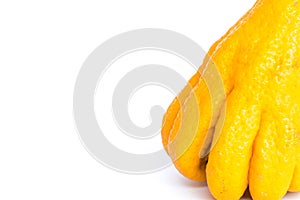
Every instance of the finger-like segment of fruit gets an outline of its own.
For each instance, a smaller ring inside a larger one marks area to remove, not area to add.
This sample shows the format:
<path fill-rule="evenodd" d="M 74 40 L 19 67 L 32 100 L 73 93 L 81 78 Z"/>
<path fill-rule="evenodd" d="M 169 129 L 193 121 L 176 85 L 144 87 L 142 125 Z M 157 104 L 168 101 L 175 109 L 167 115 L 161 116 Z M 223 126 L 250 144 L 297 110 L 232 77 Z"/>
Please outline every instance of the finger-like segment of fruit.
<path fill-rule="evenodd" d="M 217 140 L 210 153 L 206 170 L 209 189 L 215 198 L 219 200 L 238 200 L 244 193 L 248 185 L 248 173 L 250 160 L 252 153 L 252 145 L 258 130 L 259 130 L 260 118 L 261 114 L 260 112 L 261 108 L 246 95 L 241 91 L 234 89 L 227 99 L 227 112 L 222 112 L 222 115 L 226 114 L 224 125 L 218 139 Z"/>
<path fill-rule="evenodd" d="M 291 192 L 300 192 L 300 135 L 298 134 L 296 141 L 296 165 L 292 181 L 290 185 L 289 190 Z"/>
<path fill-rule="evenodd" d="M 161 132 L 163 145 L 166 150 L 169 143 L 169 136 L 171 128 L 174 126 L 174 122 L 177 115 L 179 111 L 181 106 L 185 100 L 188 95 L 190 95 L 191 92 L 195 85 L 198 83 L 200 75 L 199 73 L 195 73 L 195 75 L 190 79 L 188 83 L 185 87 L 180 93 L 173 101 L 168 108 L 164 116 L 162 124 L 162 128 Z M 181 123 L 179 122 L 178 122 L 179 124 Z"/>
<path fill-rule="evenodd" d="M 294 89 L 290 92 L 293 96 L 289 97 L 295 101 L 291 104 L 292 106 L 291 110 L 290 108 L 289 110 L 290 112 L 290 116 L 293 120 L 294 125 L 295 123 L 296 129 L 295 139 L 296 151 L 296 165 L 292 181 L 290 186 L 289 189 L 290 192 L 300 192 L 300 119 L 299 115 L 300 111 L 300 95 L 299 91 L 300 83 L 300 67 L 299 65 L 297 70 L 296 68 L 294 74 L 296 75 L 292 78 L 289 78 L 291 82 L 291 83 L 294 87 Z"/>
<path fill-rule="evenodd" d="M 174 126 L 172 128 L 170 132 L 169 139 L 168 151 L 170 156 L 174 162 L 176 168 L 185 176 L 193 180 L 198 181 L 206 181 L 205 168 L 206 165 L 205 160 L 201 160 L 199 157 L 199 153 L 209 126 L 212 112 L 211 108 L 211 104 L 210 95 L 207 86 L 203 80 L 200 81 L 191 94 L 187 97 L 180 110 L 174 122 Z"/>
<path fill-rule="evenodd" d="M 274 110 L 274 107 L 269 107 L 262 115 L 262 121 L 260 129 L 253 146 L 253 155 L 251 161 L 249 175 L 249 187 L 253 199 L 262 200 L 280 200 L 287 193 L 292 179 L 295 166 L 295 135 L 294 128 L 289 119 L 288 116 L 281 115 L 280 110 Z"/>

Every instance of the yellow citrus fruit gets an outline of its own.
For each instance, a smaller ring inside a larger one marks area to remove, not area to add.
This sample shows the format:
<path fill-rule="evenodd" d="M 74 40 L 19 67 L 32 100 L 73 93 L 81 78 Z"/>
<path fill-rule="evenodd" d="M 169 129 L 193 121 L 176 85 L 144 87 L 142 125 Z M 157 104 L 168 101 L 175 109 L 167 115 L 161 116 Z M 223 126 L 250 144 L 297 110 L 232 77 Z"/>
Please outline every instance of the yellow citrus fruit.
<path fill-rule="evenodd" d="M 248 186 L 253 200 L 275 200 L 280 199 L 288 192 L 300 192 L 300 3 L 296 0 L 258 0 L 252 8 L 219 40 L 210 49 L 207 56 L 199 70 L 190 80 L 187 85 L 171 104 L 164 117 L 162 129 L 162 138 L 164 147 L 178 169 L 184 176 L 197 181 L 207 181 L 209 189 L 215 198 L 221 200 L 233 200 L 240 199 Z M 208 84 L 213 83 L 213 76 L 209 76 L 209 67 L 212 63 L 216 66 L 224 84 L 226 100 L 219 99 L 212 101 Z M 218 118 L 212 120 L 214 111 L 218 113 Z M 207 156 L 201 157 L 201 152 L 207 152 L 210 150 Z M 189 144 L 186 138 L 192 139 Z M 207 71 L 201 70 L 207 67 Z"/>

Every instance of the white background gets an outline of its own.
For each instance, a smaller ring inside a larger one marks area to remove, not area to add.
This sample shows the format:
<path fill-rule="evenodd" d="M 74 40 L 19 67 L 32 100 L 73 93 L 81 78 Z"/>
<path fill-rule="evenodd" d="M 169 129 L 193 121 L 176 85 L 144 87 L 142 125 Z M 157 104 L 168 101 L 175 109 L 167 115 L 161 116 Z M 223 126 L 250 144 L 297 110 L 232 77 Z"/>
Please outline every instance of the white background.
<path fill-rule="evenodd" d="M 92 199 L 177 199 L 211 199 L 208 189 L 196 183 L 186 180 L 172 167 L 168 168 L 157 173 L 137 176 L 119 173 L 106 168 L 93 159 L 83 147 L 77 134 L 72 115 L 72 95 L 76 78 L 82 64 L 88 55 L 100 44 L 111 37 L 120 33 L 134 29 L 143 28 L 160 28 L 169 29 L 184 34 L 198 43 L 206 50 L 220 37 L 254 4 L 255 0 L 229 0 L 181 1 L 169 0 L 161 1 L 157 0 L 147 1 L 136 0 L 118 1 L 114 0 L 106 1 L 12 1 L 1 1 L 0 6 L 0 155 L 0 199 Z M 286 199 L 300 199 L 299 195 L 290 193 Z M 171 100 L 170 94 L 167 103 Z"/>

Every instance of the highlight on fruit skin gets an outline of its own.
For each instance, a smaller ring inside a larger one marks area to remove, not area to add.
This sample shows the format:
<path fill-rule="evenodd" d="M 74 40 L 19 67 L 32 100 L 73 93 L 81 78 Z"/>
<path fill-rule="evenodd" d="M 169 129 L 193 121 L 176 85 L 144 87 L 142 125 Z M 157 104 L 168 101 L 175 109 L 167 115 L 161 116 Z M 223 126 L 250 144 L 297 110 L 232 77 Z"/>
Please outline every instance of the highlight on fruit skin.
<path fill-rule="evenodd" d="M 190 79 L 187 85 L 173 101 L 165 114 L 161 131 L 163 144 L 166 151 L 173 161 L 179 172 L 188 178 L 197 181 L 207 181 L 209 189 L 214 197 L 219 200 L 231 200 L 240 199 L 248 187 L 254 200 L 273 200 L 282 199 L 287 192 L 300 192 L 300 63 L 300 5 L 297 0 L 258 0 L 252 8 L 221 38 L 210 48 L 206 58 L 196 74 Z M 216 76 L 220 76 L 223 84 L 222 88 L 215 86 Z M 213 71 L 215 67 L 218 72 Z"/>

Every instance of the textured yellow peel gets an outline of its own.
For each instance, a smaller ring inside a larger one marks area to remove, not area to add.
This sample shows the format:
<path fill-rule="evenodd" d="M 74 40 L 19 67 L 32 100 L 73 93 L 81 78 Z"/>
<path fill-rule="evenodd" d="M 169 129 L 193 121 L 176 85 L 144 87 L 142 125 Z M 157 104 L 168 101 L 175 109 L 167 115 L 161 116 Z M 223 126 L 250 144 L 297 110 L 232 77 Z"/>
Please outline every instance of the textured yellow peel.
<path fill-rule="evenodd" d="M 296 147 L 296 165 L 292 181 L 290 185 L 289 190 L 291 192 L 299 192 L 300 190 L 300 136 L 298 132 L 296 142 L 297 149 Z"/>
<path fill-rule="evenodd" d="M 234 90 L 228 98 L 227 105 L 227 111 L 224 126 L 221 135 L 209 156 L 209 161 L 207 167 L 208 183 L 210 190 L 214 196 L 220 199 L 239 199 L 245 191 L 248 185 L 248 173 L 250 160 L 252 153 L 252 144 L 260 125 L 260 106 L 255 102 L 249 101 L 249 98 L 242 96 L 239 90 Z M 245 105 L 250 105 L 246 107 Z"/>
<path fill-rule="evenodd" d="M 248 186 L 253 200 L 280 199 L 288 192 L 300 192 L 300 3 L 296 0 L 258 0 L 251 10 L 247 13 L 219 40 L 212 46 L 198 73 L 193 76 L 186 87 L 171 104 L 165 115 L 162 130 L 163 144 L 178 170 L 185 176 L 193 180 L 200 181 L 207 180 L 210 191 L 215 198 L 221 200 L 231 200 L 240 199 Z M 213 62 L 217 68 L 224 85 L 227 98 L 226 103 L 221 99 L 212 99 L 212 93 L 221 92 L 218 90 L 212 91 L 210 86 L 215 80 L 204 72 L 209 72 Z M 202 157 L 208 150 L 213 146 L 208 156 Z"/>

